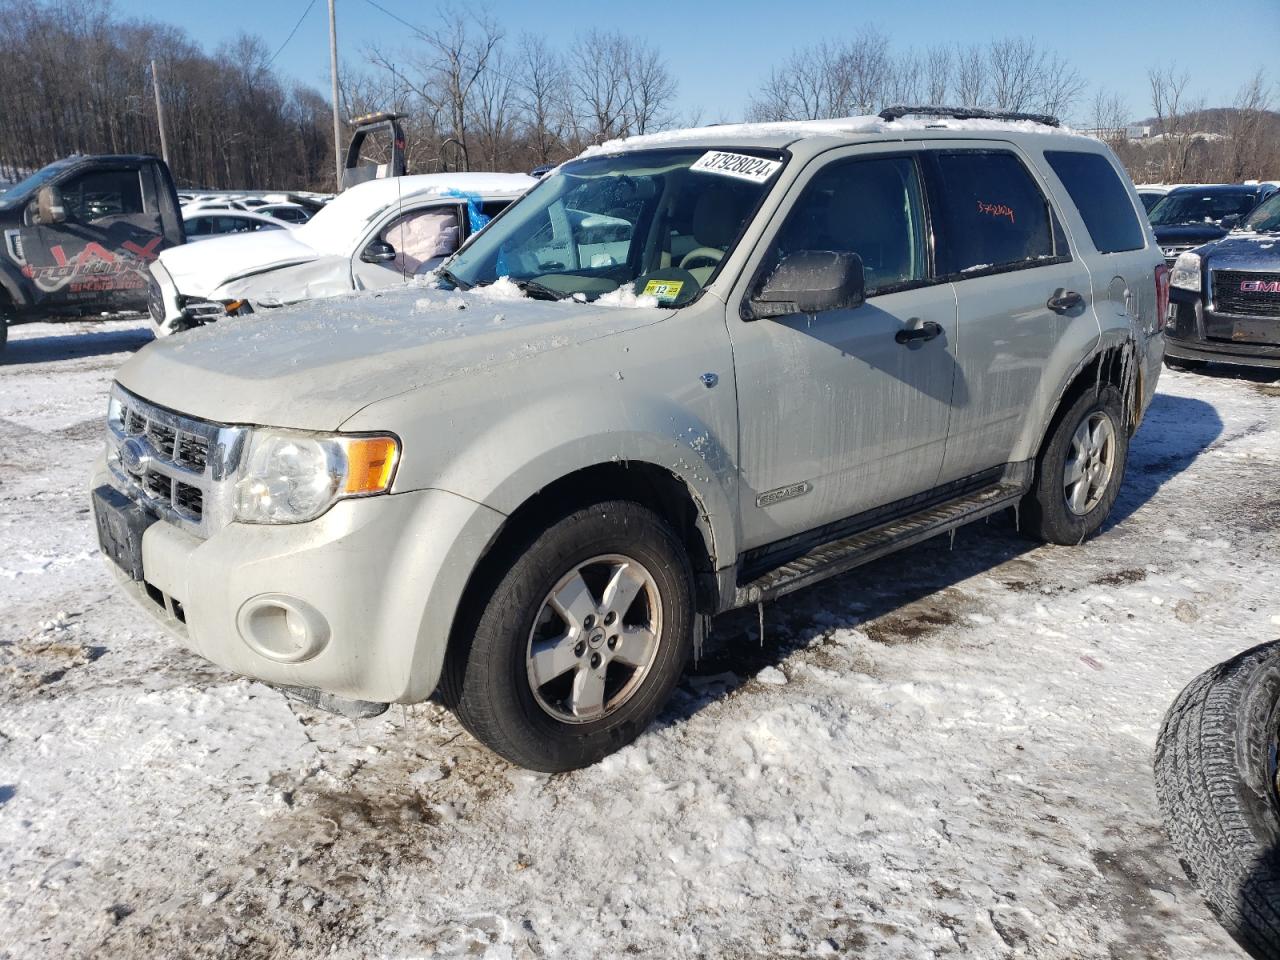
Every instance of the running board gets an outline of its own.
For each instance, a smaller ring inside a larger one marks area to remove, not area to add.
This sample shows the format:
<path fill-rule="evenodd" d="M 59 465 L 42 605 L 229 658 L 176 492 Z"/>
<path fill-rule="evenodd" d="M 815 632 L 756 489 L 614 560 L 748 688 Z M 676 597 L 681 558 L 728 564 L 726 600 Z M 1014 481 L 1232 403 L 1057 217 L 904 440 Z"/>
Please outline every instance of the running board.
<path fill-rule="evenodd" d="M 1023 484 L 1004 482 L 815 547 L 799 557 L 783 564 L 738 587 L 733 606 L 740 607 L 780 597 L 884 556 L 1015 505 L 1027 491 Z"/>

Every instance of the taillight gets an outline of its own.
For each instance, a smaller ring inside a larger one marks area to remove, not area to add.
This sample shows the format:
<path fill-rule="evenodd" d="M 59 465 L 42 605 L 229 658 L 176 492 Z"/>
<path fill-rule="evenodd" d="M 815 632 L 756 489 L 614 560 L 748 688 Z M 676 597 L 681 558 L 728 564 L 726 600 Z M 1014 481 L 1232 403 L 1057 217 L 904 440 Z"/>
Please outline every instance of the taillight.
<path fill-rule="evenodd" d="M 1157 311 L 1156 331 L 1163 330 L 1167 322 L 1169 304 L 1170 300 L 1170 270 L 1168 266 L 1162 263 L 1156 267 L 1154 275 Z"/>

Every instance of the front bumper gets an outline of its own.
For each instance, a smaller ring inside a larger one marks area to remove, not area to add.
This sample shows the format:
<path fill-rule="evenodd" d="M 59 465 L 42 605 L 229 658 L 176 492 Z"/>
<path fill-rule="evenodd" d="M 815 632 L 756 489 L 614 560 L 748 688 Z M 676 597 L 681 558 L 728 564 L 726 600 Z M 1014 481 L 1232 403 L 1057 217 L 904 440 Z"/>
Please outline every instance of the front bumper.
<path fill-rule="evenodd" d="M 436 687 L 453 621 L 471 572 L 505 518 L 500 513 L 445 491 L 429 490 L 340 502 L 316 521 L 293 525 L 229 524 L 203 540 L 163 520 L 148 526 L 142 540 L 143 581 L 134 581 L 114 563 L 107 562 L 126 592 L 188 649 L 233 672 L 274 684 L 315 689 L 353 700 L 412 703 L 427 699 Z M 247 614 L 269 599 L 320 617 L 326 639 L 303 659 L 285 663 L 254 641 Z M 93 479 L 93 487 L 111 481 L 101 461 Z"/>
<path fill-rule="evenodd" d="M 1280 368 L 1280 345 L 1206 337 L 1206 315 L 1202 301 L 1198 295 L 1178 290 L 1171 304 L 1171 318 L 1165 330 L 1165 354 L 1173 359 L 1194 360 L 1264 368 Z M 1280 320 L 1276 320 L 1277 340 L 1280 340 Z M 1230 316 L 1209 314 L 1210 319 Z"/>

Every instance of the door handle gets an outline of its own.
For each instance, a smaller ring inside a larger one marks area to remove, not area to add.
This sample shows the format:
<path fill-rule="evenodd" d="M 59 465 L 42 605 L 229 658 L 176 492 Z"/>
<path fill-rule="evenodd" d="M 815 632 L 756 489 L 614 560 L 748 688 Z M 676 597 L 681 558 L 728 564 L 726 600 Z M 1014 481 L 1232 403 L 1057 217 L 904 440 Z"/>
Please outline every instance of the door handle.
<path fill-rule="evenodd" d="M 934 339 L 944 333 L 941 325 L 933 321 L 926 321 L 918 327 L 901 329 L 896 332 L 894 338 L 898 344 L 908 344 L 914 342 L 922 342 Z"/>
<path fill-rule="evenodd" d="M 1060 288 L 1046 301 L 1047 308 L 1055 313 L 1064 314 L 1084 304 L 1084 297 L 1077 292 L 1064 290 Z"/>

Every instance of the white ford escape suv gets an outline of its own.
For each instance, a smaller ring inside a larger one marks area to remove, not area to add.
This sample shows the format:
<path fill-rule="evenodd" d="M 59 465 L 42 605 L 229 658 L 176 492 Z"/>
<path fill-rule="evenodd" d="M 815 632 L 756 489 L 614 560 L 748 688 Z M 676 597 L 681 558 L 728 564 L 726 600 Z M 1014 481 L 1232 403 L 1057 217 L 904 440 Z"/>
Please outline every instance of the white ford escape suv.
<path fill-rule="evenodd" d="M 784 594 L 899 548 L 1018 504 L 1024 530 L 1046 541 L 1075 545 L 1103 525 L 1122 479 L 1130 437 L 1151 398 L 1160 368 L 1167 271 L 1132 186 L 1105 145 L 1036 120 L 917 109 L 848 120 L 707 128 L 608 143 L 555 170 L 446 263 L 431 282 L 290 307 L 150 344 L 121 368 L 110 400 L 107 449 L 91 483 L 101 547 L 127 590 L 189 648 L 219 664 L 351 715 L 439 695 L 476 737 L 516 764 L 551 772 L 588 764 L 634 739 L 661 709 L 691 652 L 703 617 Z"/>

